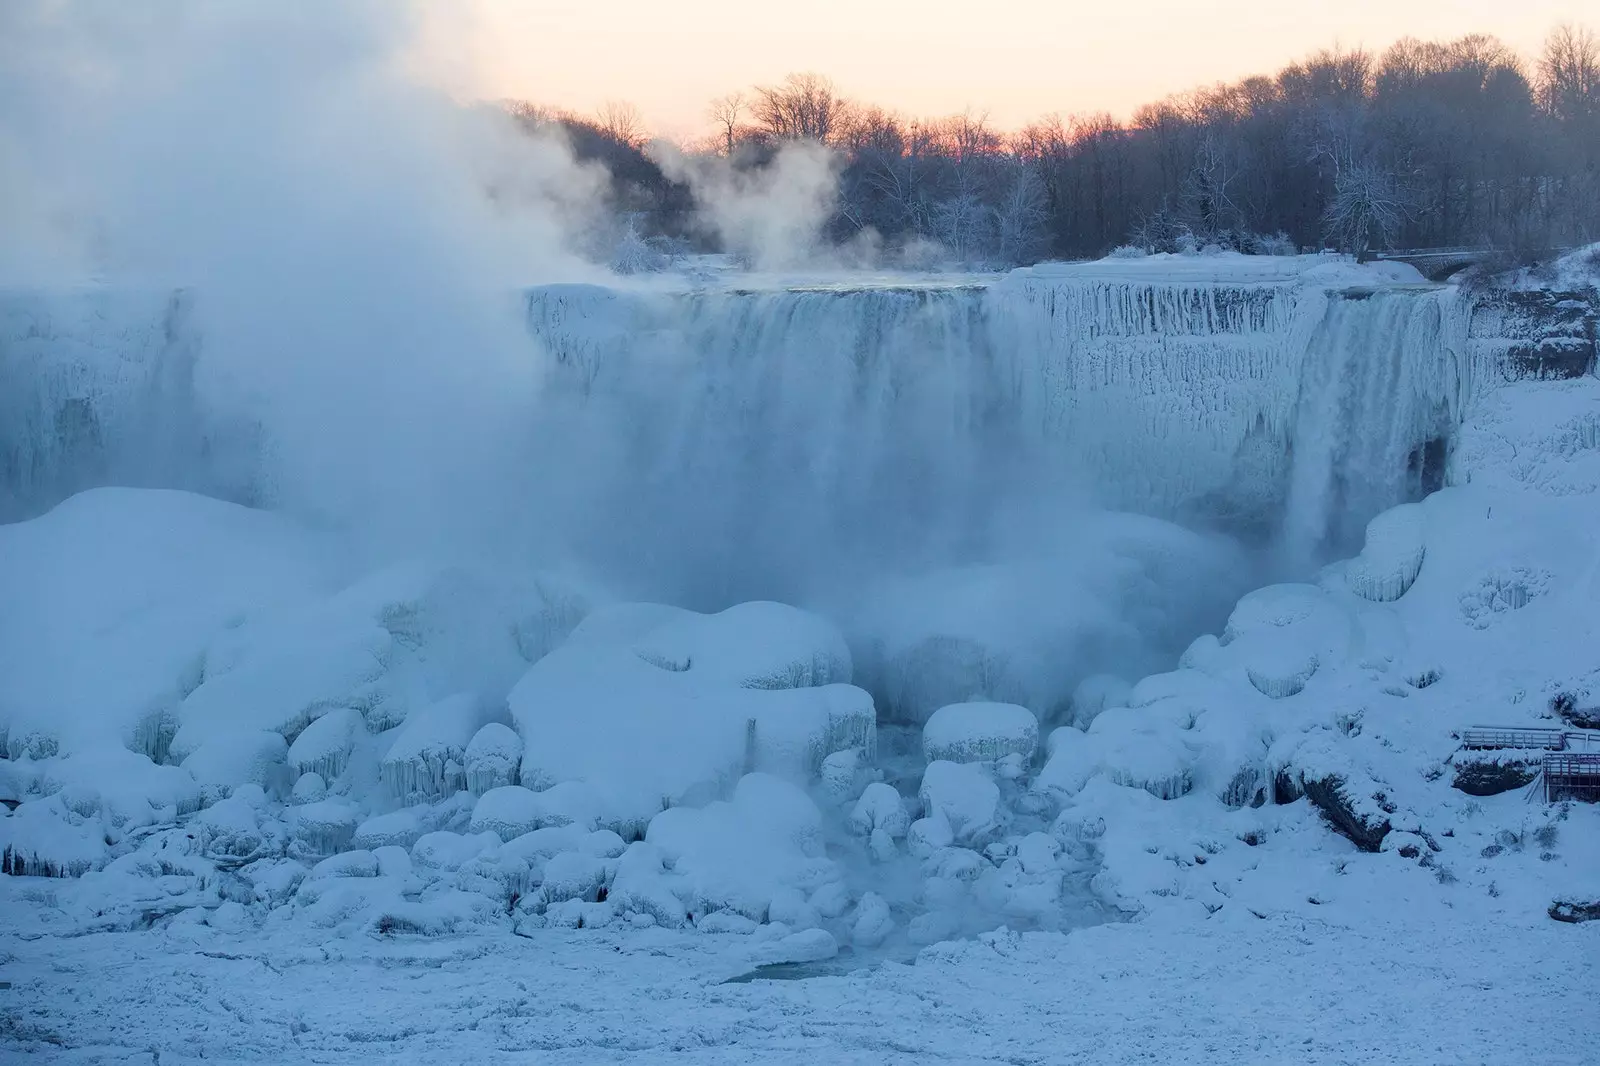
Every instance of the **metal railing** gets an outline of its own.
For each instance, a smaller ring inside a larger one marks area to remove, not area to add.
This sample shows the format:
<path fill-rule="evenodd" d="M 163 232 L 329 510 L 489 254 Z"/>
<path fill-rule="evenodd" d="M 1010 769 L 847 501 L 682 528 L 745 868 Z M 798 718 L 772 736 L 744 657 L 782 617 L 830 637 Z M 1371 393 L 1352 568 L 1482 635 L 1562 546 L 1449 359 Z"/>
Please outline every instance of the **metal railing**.
<path fill-rule="evenodd" d="M 1542 771 L 1545 801 L 1549 803 L 1565 801 L 1600 802 L 1600 753 L 1563 753 L 1544 756 Z"/>
<path fill-rule="evenodd" d="M 1560 751 L 1568 748 L 1568 732 L 1562 729 L 1550 728 L 1531 728 L 1475 726 L 1462 731 L 1460 735 L 1461 748 L 1472 750 L 1521 749 Z"/>

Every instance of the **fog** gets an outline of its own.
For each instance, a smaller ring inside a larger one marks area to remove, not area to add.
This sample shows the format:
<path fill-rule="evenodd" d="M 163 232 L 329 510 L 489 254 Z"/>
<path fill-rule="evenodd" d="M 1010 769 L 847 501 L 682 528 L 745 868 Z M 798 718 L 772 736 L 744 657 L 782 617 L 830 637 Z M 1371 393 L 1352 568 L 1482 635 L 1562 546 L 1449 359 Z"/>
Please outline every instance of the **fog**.
<path fill-rule="evenodd" d="M 304 7 L 261 2 L 210 7 L 174 3 L 9 5 L 5 14 L 0 129 L 5 141 L 3 279 L 10 286 L 53 286 L 88 279 L 124 287 L 181 287 L 193 294 L 196 399 L 212 422 L 260 427 L 256 501 L 350 533 L 373 555 L 487 556 L 576 573 L 609 596 L 663 598 L 709 610 L 748 598 L 781 598 L 853 615 L 878 583 L 963 567 L 1025 563 L 1034 579 L 975 586 L 1040 648 L 1079 641 L 1086 626 L 1116 667 L 1153 668 L 1161 661 L 1127 626 L 1156 617 L 1165 656 L 1245 582 L 1235 554 L 1218 540 L 1163 541 L 1162 557 L 1204 560 L 1203 579 L 1180 567 L 1156 567 L 1172 588 L 1152 587 L 1149 567 L 1114 553 L 1070 455 L 1046 454 L 975 418 L 965 333 L 918 311 L 898 344 L 930 344 L 920 380 L 909 384 L 893 365 L 857 381 L 822 354 L 873 342 L 801 319 L 688 333 L 703 340 L 755 337 L 755 350 L 644 350 L 625 365 L 632 381 L 605 402 L 564 387 L 564 370 L 528 335 L 518 290 L 546 282 L 627 284 L 577 256 L 592 227 L 607 226 L 603 173 L 575 162 L 557 137 L 530 137 L 492 107 L 464 104 L 417 73 L 441 17 L 413 5 L 350 2 Z M 832 204 L 835 176 L 826 152 L 794 146 L 755 176 L 661 154 L 667 170 L 691 183 L 705 224 L 752 267 L 840 269 L 852 253 L 820 252 L 816 235 Z M 862 380 L 884 396 L 842 400 Z M 1071 676 L 1108 663 L 1070 665 Z"/>

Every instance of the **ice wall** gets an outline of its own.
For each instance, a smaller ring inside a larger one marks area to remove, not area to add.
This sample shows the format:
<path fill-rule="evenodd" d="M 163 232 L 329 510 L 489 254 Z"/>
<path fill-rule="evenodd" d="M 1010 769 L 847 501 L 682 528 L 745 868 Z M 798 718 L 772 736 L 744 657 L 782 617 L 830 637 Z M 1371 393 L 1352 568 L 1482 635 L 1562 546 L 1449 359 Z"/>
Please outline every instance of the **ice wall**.
<path fill-rule="evenodd" d="M 191 320 L 193 296 L 185 291 L 87 288 L 63 291 L 0 289 L 0 522 L 28 517 L 85 488 L 108 485 L 185 488 L 240 501 L 250 501 L 258 428 L 244 423 L 220 423 L 207 415 L 195 384 L 204 345 Z"/>
<path fill-rule="evenodd" d="M 1301 557 L 1358 544 L 1366 520 L 1387 507 L 1418 495 L 1441 473 L 1450 430 L 1484 377 L 1489 348 L 1468 342 L 1469 301 L 1452 288 L 1390 282 L 1358 287 L 1359 270 L 1335 272 L 1293 261 L 1192 276 L 1099 264 L 1018 271 L 987 284 L 796 287 L 626 297 L 607 290 L 570 287 L 534 290 L 529 296 L 529 325 L 556 356 L 559 382 L 586 403 L 623 411 L 639 497 L 714 499 L 731 510 L 719 527 L 734 539 L 785 530 L 806 543 L 822 529 L 860 528 L 905 545 L 982 539 L 984 521 L 1041 494 L 1283 537 Z M 765 494 L 759 506 L 729 489 Z"/>
<path fill-rule="evenodd" d="M 524 490 L 548 495 L 576 538 L 646 569 L 662 563 L 640 544 L 667 539 L 707 594 L 748 592 L 741 567 L 816 564 L 819 553 L 891 555 L 908 565 L 960 555 L 1085 502 L 1284 537 L 1301 556 L 1354 545 L 1367 518 L 1420 492 L 1441 469 L 1450 430 L 1502 351 L 1470 337 L 1471 298 L 1452 288 L 1416 284 L 1324 260 L 1255 258 L 1042 266 L 988 279 L 754 284 L 694 291 L 561 285 L 530 290 L 526 304 L 531 356 L 549 364 Z M 178 485 L 246 501 L 259 494 L 272 428 L 209 407 L 200 382 L 209 356 L 189 313 L 197 295 L 89 291 L 0 294 L 0 519 L 36 513 L 79 488 L 104 483 Z M 550 473 L 571 466 L 566 485 Z"/>

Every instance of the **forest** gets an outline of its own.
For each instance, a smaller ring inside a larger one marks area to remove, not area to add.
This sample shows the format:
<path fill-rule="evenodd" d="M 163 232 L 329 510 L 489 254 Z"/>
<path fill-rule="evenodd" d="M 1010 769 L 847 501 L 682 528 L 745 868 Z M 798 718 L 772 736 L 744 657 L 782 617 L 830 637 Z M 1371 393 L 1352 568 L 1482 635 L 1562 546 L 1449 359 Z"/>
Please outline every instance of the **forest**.
<path fill-rule="evenodd" d="M 690 146 L 669 146 L 648 136 L 635 106 L 612 101 L 588 117 L 513 100 L 505 105 L 529 130 L 562 132 L 578 159 L 602 162 L 610 174 L 610 198 L 629 232 L 663 249 L 720 250 L 697 216 L 692 191 L 660 163 L 663 151 L 719 158 L 737 172 L 759 172 L 796 141 L 824 149 L 838 181 L 823 238 L 840 246 L 864 240 L 901 261 L 995 268 L 1044 260 L 1219 248 L 1267 255 L 1332 247 L 1364 258 L 1383 249 L 1466 246 L 1495 249 L 1509 266 L 1600 239 L 1600 37 L 1587 27 L 1566 25 L 1551 32 L 1540 55 L 1525 58 L 1491 35 L 1471 35 L 1447 42 L 1404 39 L 1383 51 L 1325 49 L 1272 73 L 1202 88 L 1142 106 L 1126 121 L 1111 114 L 1050 114 L 1016 131 L 998 129 L 980 112 L 933 118 L 909 116 L 848 96 L 823 75 L 798 72 L 777 83 L 732 92 L 708 104 L 709 134 Z"/>

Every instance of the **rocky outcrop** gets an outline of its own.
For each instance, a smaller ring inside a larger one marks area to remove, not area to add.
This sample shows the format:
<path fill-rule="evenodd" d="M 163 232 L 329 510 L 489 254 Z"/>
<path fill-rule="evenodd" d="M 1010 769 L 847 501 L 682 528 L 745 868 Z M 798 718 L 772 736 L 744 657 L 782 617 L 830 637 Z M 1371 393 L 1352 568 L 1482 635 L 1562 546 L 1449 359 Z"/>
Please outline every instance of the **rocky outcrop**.
<path fill-rule="evenodd" d="M 1600 311 L 1593 296 L 1579 292 L 1491 290 L 1475 296 L 1468 334 L 1474 345 L 1484 345 L 1495 351 L 1507 378 L 1545 380 L 1581 377 L 1593 371 L 1596 359 L 1596 334 Z"/>
<path fill-rule="evenodd" d="M 1548 909 L 1549 916 L 1554 920 L 1570 923 L 1579 923 L 1600 919 L 1600 901 L 1591 901 L 1583 902 L 1568 900 L 1556 900 Z"/>
<path fill-rule="evenodd" d="M 1334 830 L 1349 839 L 1362 851 L 1378 852 L 1385 837 L 1392 826 L 1387 816 L 1394 809 L 1381 792 L 1368 797 L 1360 796 L 1350 789 L 1345 779 L 1335 774 L 1320 778 L 1305 778 L 1300 782 L 1305 795 L 1312 804 L 1317 807 Z"/>
<path fill-rule="evenodd" d="M 1486 759 L 1456 763 L 1453 787 L 1471 796 L 1480 797 L 1492 796 L 1524 787 L 1538 776 L 1539 762 L 1537 757 L 1492 760 Z"/>

